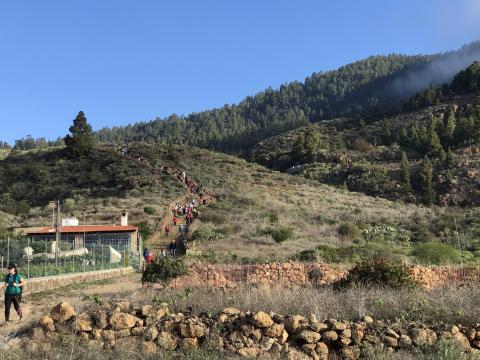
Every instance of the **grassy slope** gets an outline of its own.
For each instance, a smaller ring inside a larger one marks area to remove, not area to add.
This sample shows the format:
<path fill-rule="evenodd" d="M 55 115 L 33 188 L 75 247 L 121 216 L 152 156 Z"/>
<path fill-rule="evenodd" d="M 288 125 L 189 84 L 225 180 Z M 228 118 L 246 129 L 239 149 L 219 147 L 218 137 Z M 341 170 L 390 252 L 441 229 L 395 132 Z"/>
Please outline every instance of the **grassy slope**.
<path fill-rule="evenodd" d="M 321 244 L 340 245 L 352 244 L 351 240 L 341 237 L 337 232 L 339 224 L 346 222 L 357 223 L 391 223 L 402 227 L 411 225 L 412 221 L 427 221 L 434 216 L 433 211 L 414 205 L 408 205 L 340 190 L 309 180 L 269 170 L 259 165 L 231 156 L 200 149 L 183 147 L 176 150 L 180 165 L 186 169 L 187 175 L 192 176 L 218 196 L 218 200 L 202 212 L 200 222 L 196 222 L 198 241 L 197 248 L 213 257 L 229 261 L 245 258 L 245 260 L 266 260 L 285 259 L 302 250 L 311 249 Z M 144 146 L 137 150 L 152 162 L 162 162 L 165 155 L 165 148 L 161 146 Z M 287 241 L 276 243 L 271 236 L 272 230 L 291 229 L 292 235 Z M 384 246 L 386 253 L 393 250 L 388 246 Z"/>

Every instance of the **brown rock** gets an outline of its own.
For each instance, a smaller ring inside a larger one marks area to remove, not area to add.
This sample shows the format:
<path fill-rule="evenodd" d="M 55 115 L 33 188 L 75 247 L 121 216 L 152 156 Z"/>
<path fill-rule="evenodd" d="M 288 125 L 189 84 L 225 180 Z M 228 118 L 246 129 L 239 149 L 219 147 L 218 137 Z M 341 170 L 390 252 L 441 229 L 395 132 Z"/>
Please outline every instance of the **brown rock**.
<path fill-rule="evenodd" d="M 327 332 L 323 332 L 321 336 L 324 341 L 328 343 L 334 342 L 338 339 L 338 335 L 337 332 L 333 331 L 325 331 Z"/>
<path fill-rule="evenodd" d="M 329 320 L 330 325 L 330 329 L 334 331 L 342 331 L 346 329 L 347 327 L 348 326 L 344 323 L 333 320 Z"/>
<path fill-rule="evenodd" d="M 189 338 L 203 337 L 205 334 L 205 329 L 203 326 L 196 324 L 190 323 L 186 323 L 184 324 L 180 324 L 180 332 L 182 337 Z"/>
<path fill-rule="evenodd" d="M 260 349 L 256 348 L 242 348 L 238 349 L 238 354 L 243 357 L 249 358 L 253 358 L 257 357 L 260 353 Z"/>
<path fill-rule="evenodd" d="M 352 337 L 353 341 L 357 344 L 360 344 L 364 336 L 364 332 L 356 329 L 352 331 Z"/>
<path fill-rule="evenodd" d="M 350 329 L 346 329 L 342 331 L 339 336 L 340 336 L 340 338 L 350 339 L 352 337 L 352 333 Z"/>
<path fill-rule="evenodd" d="M 110 342 L 115 341 L 115 331 L 111 330 L 103 330 L 102 334 L 102 338 L 106 341 L 104 342 Z"/>
<path fill-rule="evenodd" d="M 108 317 L 107 313 L 104 311 L 98 311 L 93 314 L 93 318 L 96 326 L 100 328 L 101 329 L 105 329 L 107 328 L 109 324 Z"/>
<path fill-rule="evenodd" d="M 93 339 L 88 341 L 88 346 L 92 348 L 98 349 L 99 350 L 103 348 L 104 344 L 102 341 L 97 340 Z"/>
<path fill-rule="evenodd" d="M 190 350 L 197 349 L 199 345 L 198 343 L 198 339 L 196 338 L 182 338 L 180 342 L 180 348 L 185 351 L 186 350 Z"/>
<path fill-rule="evenodd" d="M 159 346 L 163 349 L 168 350 L 174 350 L 177 348 L 179 340 L 178 337 L 177 337 L 172 334 L 168 332 L 163 331 L 162 330 L 157 337 L 157 342 Z"/>
<path fill-rule="evenodd" d="M 324 323 L 319 322 L 315 322 L 310 325 L 310 329 L 313 331 L 318 332 L 322 332 L 328 330 L 328 325 Z"/>
<path fill-rule="evenodd" d="M 417 345 L 431 345 L 435 342 L 437 338 L 435 332 L 429 329 L 412 329 L 410 332 L 410 336 L 413 342 Z"/>
<path fill-rule="evenodd" d="M 345 347 L 340 350 L 340 354 L 342 359 L 347 360 L 356 360 L 360 358 L 361 350 L 357 347 L 351 346 L 353 347 Z"/>
<path fill-rule="evenodd" d="M 64 322 L 71 319 L 72 317 L 76 315 L 76 313 L 74 309 L 68 303 L 64 302 L 61 302 L 55 306 L 51 311 L 50 313 L 50 317 L 56 322 Z"/>
<path fill-rule="evenodd" d="M 118 302 L 114 304 L 113 305 L 113 311 L 116 312 L 129 312 L 131 308 L 131 306 L 130 302 L 126 301 L 121 301 L 123 302 Z"/>
<path fill-rule="evenodd" d="M 150 327 L 146 329 L 143 334 L 144 339 L 146 342 L 150 342 L 156 339 L 159 333 L 156 327 Z"/>
<path fill-rule="evenodd" d="M 397 338 L 390 336 L 384 336 L 384 338 L 383 338 L 385 346 L 395 348 L 398 346 L 398 342 Z"/>
<path fill-rule="evenodd" d="M 131 332 L 130 329 L 123 329 L 116 332 L 116 338 L 117 340 L 123 338 L 129 337 L 131 336 Z"/>
<path fill-rule="evenodd" d="M 455 325 L 450 326 L 447 330 L 448 331 L 453 335 L 454 335 L 460 332 L 460 329 Z"/>
<path fill-rule="evenodd" d="M 93 341 L 94 340 L 99 340 L 99 342 L 102 338 L 102 329 L 97 328 L 93 328 L 92 333 L 91 332 Z"/>
<path fill-rule="evenodd" d="M 398 343 L 399 347 L 403 348 L 407 348 L 411 346 L 412 345 L 412 341 L 410 337 L 407 335 L 405 335 L 401 334 Z"/>
<path fill-rule="evenodd" d="M 287 351 L 287 360 L 311 360 L 311 357 L 303 352 L 292 347 L 290 347 Z"/>
<path fill-rule="evenodd" d="M 282 324 L 273 324 L 272 326 L 264 330 L 264 335 L 266 335 L 268 337 L 277 338 L 281 336 L 283 332 L 284 328 L 284 325 Z"/>
<path fill-rule="evenodd" d="M 453 336 L 453 337 L 458 344 L 465 350 L 470 350 L 471 348 L 470 343 L 468 339 L 465 335 L 460 332 L 459 332 L 454 335 Z"/>
<path fill-rule="evenodd" d="M 147 317 L 148 316 L 152 313 L 153 309 L 153 306 L 151 305 L 143 305 L 141 308 L 141 313 L 143 317 Z"/>
<path fill-rule="evenodd" d="M 40 320 L 39 325 L 44 329 L 42 330 L 53 332 L 55 331 L 54 320 L 49 316 L 43 316 Z"/>
<path fill-rule="evenodd" d="M 309 344 L 314 344 L 318 342 L 320 340 L 321 336 L 320 334 L 310 330 L 303 330 L 298 333 L 297 338 Z"/>
<path fill-rule="evenodd" d="M 147 328 L 148 327 L 135 327 L 131 329 L 131 335 L 134 336 L 143 336 L 144 333 Z"/>
<path fill-rule="evenodd" d="M 154 342 L 150 341 L 147 341 L 143 342 L 143 348 L 145 353 L 151 355 L 155 354 L 157 351 L 157 346 Z"/>
<path fill-rule="evenodd" d="M 323 342 L 318 342 L 315 349 L 321 360 L 328 360 L 328 356 L 329 352 L 328 346 Z"/>
<path fill-rule="evenodd" d="M 467 338 L 471 341 L 475 340 L 476 334 L 476 330 L 473 328 L 467 328 L 464 333 Z"/>
<path fill-rule="evenodd" d="M 255 326 L 262 328 L 267 328 L 273 325 L 273 321 L 269 314 L 268 314 L 264 312 L 256 312 L 258 313 L 254 313 L 250 320 L 251 323 Z"/>
<path fill-rule="evenodd" d="M 112 329 L 117 330 L 129 329 L 134 327 L 138 318 L 130 314 L 120 312 L 116 312 L 111 315 L 110 319 L 110 323 L 112 327 Z"/>
<path fill-rule="evenodd" d="M 241 310 L 234 308 L 233 308 L 229 307 L 231 308 L 226 308 L 221 311 L 221 314 L 224 314 L 228 316 L 232 316 L 239 315 L 241 312 Z"/>
<path fill-rule="evenodd" d="M 82 313 L 76 317 L 75 324 L 75 330 L 81 332 L 89 332 L 93 330 L 94 321 L 93 319 L 90 315 L 86 313 Z"/>
<path fill-rule="evenodd" d="M 261 339 L 260 343 L 260 347 L 262 351 L 268 352 L 272 347 L 275 342 L 275 339 L 267 336 L 263 336 Z"/>
<path fill-rule="evenodd" d="M 374 319 L 370 316 L 366 315 L 368 316 L 364 316 L 363 321 L 364 319 L 364 322 L 368 324 L 372 324 L 374 321 Z"/>
<path fill-rule="evenodd" d="M 284 323 L 286 330 L 291 334 L 293 334 L 300 330 L 302 323 L 306 321 L 304 317 L 297 315 L 293 316 L 289 316 L 285 318 Z"/>

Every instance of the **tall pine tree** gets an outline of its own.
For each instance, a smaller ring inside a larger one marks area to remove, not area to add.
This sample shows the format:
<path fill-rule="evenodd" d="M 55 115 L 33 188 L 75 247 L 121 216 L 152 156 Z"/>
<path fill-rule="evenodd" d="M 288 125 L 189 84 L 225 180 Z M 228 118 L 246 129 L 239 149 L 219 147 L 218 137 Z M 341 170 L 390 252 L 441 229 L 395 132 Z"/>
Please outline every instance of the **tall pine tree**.
<path fill-rule="evenodd" d="M 411 191 L 410 173 L 409 166 L 409 161 L 407 156 L 405 152 L 402 152 L 401 165 L 401 176 L 402 186 L 403 192 L 408 195 Z"/>
<path fill-rule="evenodd" d="M 433 204 L 434 200 L 434 194 L 432 186 L 432 165 L 427 155 L 425 155 L 421 163 L 420 172 L 419 177 L 420 175 L 420 185 L 422 193 L 423 198 L 422 199 L 424 204 L 429 206 Z"/>
<path fill-rule="evenodd" d="M 65 139 L 64 139 L 66 147 L 67 154 L 72 157 L 76 158 L 87 155 L 93 149 L 94 145 L 94 138 L 91 126 L 88 123 L 83 111 L 80 111 L 77 116 L 73 121 L 73 125 L 69 128 L 70 134 L 66 135 Z"/>

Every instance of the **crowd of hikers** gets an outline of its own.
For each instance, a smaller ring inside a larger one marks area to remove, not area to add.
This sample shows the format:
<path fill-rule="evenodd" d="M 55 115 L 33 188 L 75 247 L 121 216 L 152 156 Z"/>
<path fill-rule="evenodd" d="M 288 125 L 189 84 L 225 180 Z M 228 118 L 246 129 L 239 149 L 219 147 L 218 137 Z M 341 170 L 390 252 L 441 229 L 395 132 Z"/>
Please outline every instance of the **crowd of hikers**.
<path fill-rule="evenodd" d="M 198 205 L 206 205 L 207 201 L 205 194 L 205 188 L 196 184 L 194 181 L 187 177 L 184 171 L 177 175 L 178 180 L 184 183 L 188 189 L 192 197 L 184 206 L 177 202 L 171 210 L 171 218 L 167 223 L 163 229 L 166 237 L 168 238 L 171 232 L 178 227 L 178 234 L 183 246 L 187 248 L 187 239 L 189 227 L 198 216 Z M 168 256 L 175 257 L 179 255 L 179 245 L 175 239 L 173 239 L 167 248 L 162 248 L 159 255 L 163 257 Z M 143 254 L 146 266 L 154 261 L 154 254 L 147 248 L 145 248 Z"/>

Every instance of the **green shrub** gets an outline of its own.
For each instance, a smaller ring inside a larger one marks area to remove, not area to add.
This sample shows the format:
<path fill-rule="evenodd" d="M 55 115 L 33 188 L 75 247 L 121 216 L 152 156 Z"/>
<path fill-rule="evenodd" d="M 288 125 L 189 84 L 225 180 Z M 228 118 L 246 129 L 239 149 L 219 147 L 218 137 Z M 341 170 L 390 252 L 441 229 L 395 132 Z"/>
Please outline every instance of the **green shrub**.
<path fill-rule="evenodd" d="M 460 262 L 460 254 L 456 249 L 451 246 L 447 244 L 436 242 L 427 242 L 429 243 L 420 244 L 416 245 L 412 250 L 411 255 L 423 261 L 434 264 L 449 264 L 456 263 Z"/>
<path fill-rule="evenodd" d="M 400 289 L 401 288 L 411 288 L 416 286 L 415 281 L 410 277 L 410 273 L 408 267 L 402 264 L 396 264 L 384 259 L 370 259 L 368 260 L 364 260 L 356 265 L 350 270 L 345 278 L 337 282 L 335 285 L 340 288 L 358 285 L 369 287 L 387 287 Z"/>
<path fill-rule="evenodd" d="M 185 263 L 182 258 L 174 258 L 168 256 L 164 257 L 160 257 L 154 262 L 148 265 L 144 272 L 142 277 L 142 281 L 149 282 L 153 282 L 168 283 L 172 280 L 187 273 L 187 267 Z"/>
<path fill-rule="evenodd" d="M 281 227 L 283 228 L 276 229 L 272 229 L 270 233 L 271 236 L 275 242 L 280 243 L 288 240 L 292 238 L 293 234 L 293 230 L 291 228 Z"/>
<path fill-rule="evenodd" d="M 145 208 L 144 206 L 144 212 L 149 215 L 152 215 L 156 213 L 156 209 L 150 206 L 146 206 Z"/>
<path fill-rule="evenodd" d="M 293 256 L 293 260 L 299 261 L 310 262 L 317 260 L 317 254 L 316 250 L 303 250 Z"/>
<path fill-rule="evenodd" d="M 218 240 L 223 238 L 223 234 L 219 231 L 215 229 L 211 226 L 200 225 L 193 233 L 191 239 L 191 240 L 196 241 L 204 241 L 206 242 Z"/>
<path fill-rule="evenodd" d="M 344 223 L 339 226 L 338 230 L 338 234 L 345 238 L 349 240 L 353 240 L 358 239 L 361 237 L 361 232 L 357 225 L 350 223 Z"/>

